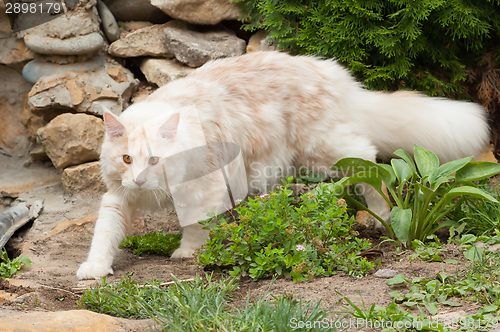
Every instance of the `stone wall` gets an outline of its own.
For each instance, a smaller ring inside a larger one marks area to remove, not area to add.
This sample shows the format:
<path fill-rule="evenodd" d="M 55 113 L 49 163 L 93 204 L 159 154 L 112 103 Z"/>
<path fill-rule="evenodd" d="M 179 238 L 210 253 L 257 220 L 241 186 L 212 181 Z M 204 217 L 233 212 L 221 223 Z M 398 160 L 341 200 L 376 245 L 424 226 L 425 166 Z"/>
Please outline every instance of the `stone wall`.
<path fill-rule="evenodd" d="M 259 32 L 252 36 L 239 29 L 240 23 L 236 21 L 240 14 L 238 5 L 225 0 L 61 0 L 61 11 L 52 17 L 33 14 L 23 14 L 7 16 L 4 1 L 0 0 L 0 121 L 0 152 L 13 157 L 29 155 L 33 161 L 49 159 L 55 167 L 63 169 L 63 184 L 70 195 L 89 188 L 103 189 L 97 162 L 105 131 L 102 118 L 103 105 L 118 115 L 133 102 L 140 101 L 160 86 L 187 75 L 208 61 L 255 51 L 272 49 L 265 33 Z M 37 8 L 42 8 L 46 0 L 36 0 Z M 36 19 L 46 23 L 33 26 Z"/>

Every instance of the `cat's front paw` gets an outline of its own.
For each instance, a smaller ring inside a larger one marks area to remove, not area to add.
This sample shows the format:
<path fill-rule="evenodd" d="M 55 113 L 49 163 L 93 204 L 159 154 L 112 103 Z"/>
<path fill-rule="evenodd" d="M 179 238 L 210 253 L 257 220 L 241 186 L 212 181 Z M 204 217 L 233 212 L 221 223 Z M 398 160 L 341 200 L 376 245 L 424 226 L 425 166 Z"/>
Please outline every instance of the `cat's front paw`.
<path fill-rule="evenodd" d="M 109 274 L 113 274 L 112 268 L 101 263 L 95 262 L 84 262 L 80 267 L 78 271 L 77 270 L 77 275 L 78 279 L 98 279 Z"/>
<path fill-rule="evenodd" d="M 185 246 L 187 247 L 180 247 L 176 250 L 174 252 L 171 257 L 171 259 L 191 258 L 193 258 L 193 254 L 198 248 L 191 247 Z"/>

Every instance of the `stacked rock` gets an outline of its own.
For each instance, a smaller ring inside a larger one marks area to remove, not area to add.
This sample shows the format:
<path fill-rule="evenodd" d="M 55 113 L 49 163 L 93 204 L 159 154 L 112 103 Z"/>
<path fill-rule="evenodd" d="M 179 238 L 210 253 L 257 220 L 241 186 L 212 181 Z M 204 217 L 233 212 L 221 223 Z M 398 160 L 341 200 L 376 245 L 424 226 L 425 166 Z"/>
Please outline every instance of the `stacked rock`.
<path fill-rule="evenodd" d="M 10 156 L 22 154 L 29 149 L 30 143 L 26 134 L 26 129 L 23 123 L 23 107 L 27 94 L 31 88 L 31 84 L 27 82 L 23 78 L 19 73 L 26 62 L 32 60 L 34 55 L 26 46 L 22 38 L 18 36 L 14 35 L 9 19 L 6 13 L 6 7 L 3 1 L 0 1 L 0 106 L 0 154 Z"/>
<path fill-rule="evenodd" d="M 103 65 L 105 59 L 94 59 L 95 55 L 103 48 L 105 42 L 100 27 L 100 19 L 95 4 L 95 0 L 82 0 L 71 10 L 44 24 L 39 25 L 29 29 L 20 31 L 20 35 L 24 37 L 24 41 L 29 50 L 35 53 L 35 60 L 29 63 L 23 70 L 23 76 L 31 83 L 35 83 L 42 77 L 64 72 L 69 70 L 82 71 L 90 71 Z"/>

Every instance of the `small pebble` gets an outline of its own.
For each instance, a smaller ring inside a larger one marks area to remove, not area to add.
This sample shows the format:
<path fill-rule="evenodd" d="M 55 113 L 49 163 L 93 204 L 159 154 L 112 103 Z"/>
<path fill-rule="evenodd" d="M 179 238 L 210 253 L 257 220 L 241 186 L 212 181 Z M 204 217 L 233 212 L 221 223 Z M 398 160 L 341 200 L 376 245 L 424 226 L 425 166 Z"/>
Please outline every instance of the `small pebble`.
<path fill-rule="evenodd" d="M 379 278 L 384 278 L 388 279 L 394 277 L 394 276 L 399 273 L 395 270 L 385 269 L 379 269 L 374 275 Z"/>
<path fill-rule="evenodd" d="M 489 246 L 487 249 L 493 252 L 495 252 L 500 248 L 500 244 L 496 244 Z"/>
<path fill-rule="evenodd" d="M 486 245 L 482 242 L 476 242 L 472 244 L 474 245 L 474 246 L 478 248 L 486 248 Z"/>

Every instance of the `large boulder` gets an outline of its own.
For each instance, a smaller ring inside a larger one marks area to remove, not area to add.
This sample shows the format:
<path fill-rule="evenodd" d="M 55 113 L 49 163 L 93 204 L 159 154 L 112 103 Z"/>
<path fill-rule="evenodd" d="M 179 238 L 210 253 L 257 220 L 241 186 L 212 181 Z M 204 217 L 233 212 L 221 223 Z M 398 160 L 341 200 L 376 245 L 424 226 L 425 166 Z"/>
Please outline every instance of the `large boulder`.
<path fill-rule="evenodd" d="M 37 133 L 46 153 L 56 168 L 64 168 L 70 166 L 77 165 L 85 162 L 97 160 L 100 156 L 101 148 L 105 134 L 105 130 L 104 121 L 97 117 L 91 115 L 66 113 L 58 116 L 51 121 L 44 127 L 39 129 Z"/>
<path fill-rule="evenodd" d="M 180 19 L 189 23 L 214 25 L 224 20 L 237 20 L 240 15 L 240 9 L 238 4 L 233 3 L 229 0 L 151 0 L 151 3 L 173 18 Z"/>
<path fill-rule="evenodd" d="M 187 27 L 186 23 L 178 20 L 173 20 L 165 24 L 152 26 L 139 29 L 132 32 L 112 43 L 108 49 L 108 53 L 114 56 L 122 57 L 152 56 L 156 57 L 171 58 L 174 56 L 168 49 L 165 43 L 164 29 L 168 27 L 183 28 Z"/>
<path fill-rule="evenodd" d="M 94 192 L 99 191 L 106 191 L 106 186 L 101 177 L 100 169 L 98 160 L 93 162 L 91 162 L 65 168 L 62 175 L 62 184 L 65 190 L 68 195 L 73 195 L 83 191 L 90 191 Z"/>
<path fill-rule="evenodd" d="M 246 44 L 244 40 L 237 37 L 232 32 L 224 31 L 213 31 L 205 33 L 183 29 L 169 27 L 164 30 L 166 38 L 165 42 L 170 52 L 172 52 L 177 60 L 191 67 L 198 67 L 211 60 L 233 56 L 237 56 L 245 53 L 246 48 Z"/>
<path fill-rule="evenodd" d="M 157 84 L 158 86 L 162 86 L 176 79 L 181 78 L 186 76 L 195 69 L 187 66 L 181 63 L 174 59 L 148 59 L 144 59 L 139 67 L 149 82 Z"/>
<path fill-rule="evenodd" d="M 121 66 L 107 63 L 103 66 L 93 71 L 83 72 L 70 71 L 41 78 L 33 87 L 28 96 L 28 104 L 34 114 L 44 117 L 47 121 L 59 114 L 66 112 L 82 112 L 102 116 L 104 106 L 111 110 L 114 114 L 119 114 L 128 106 L 128 102 L 135 89 L 138 82 L 129 70 Z"/>

